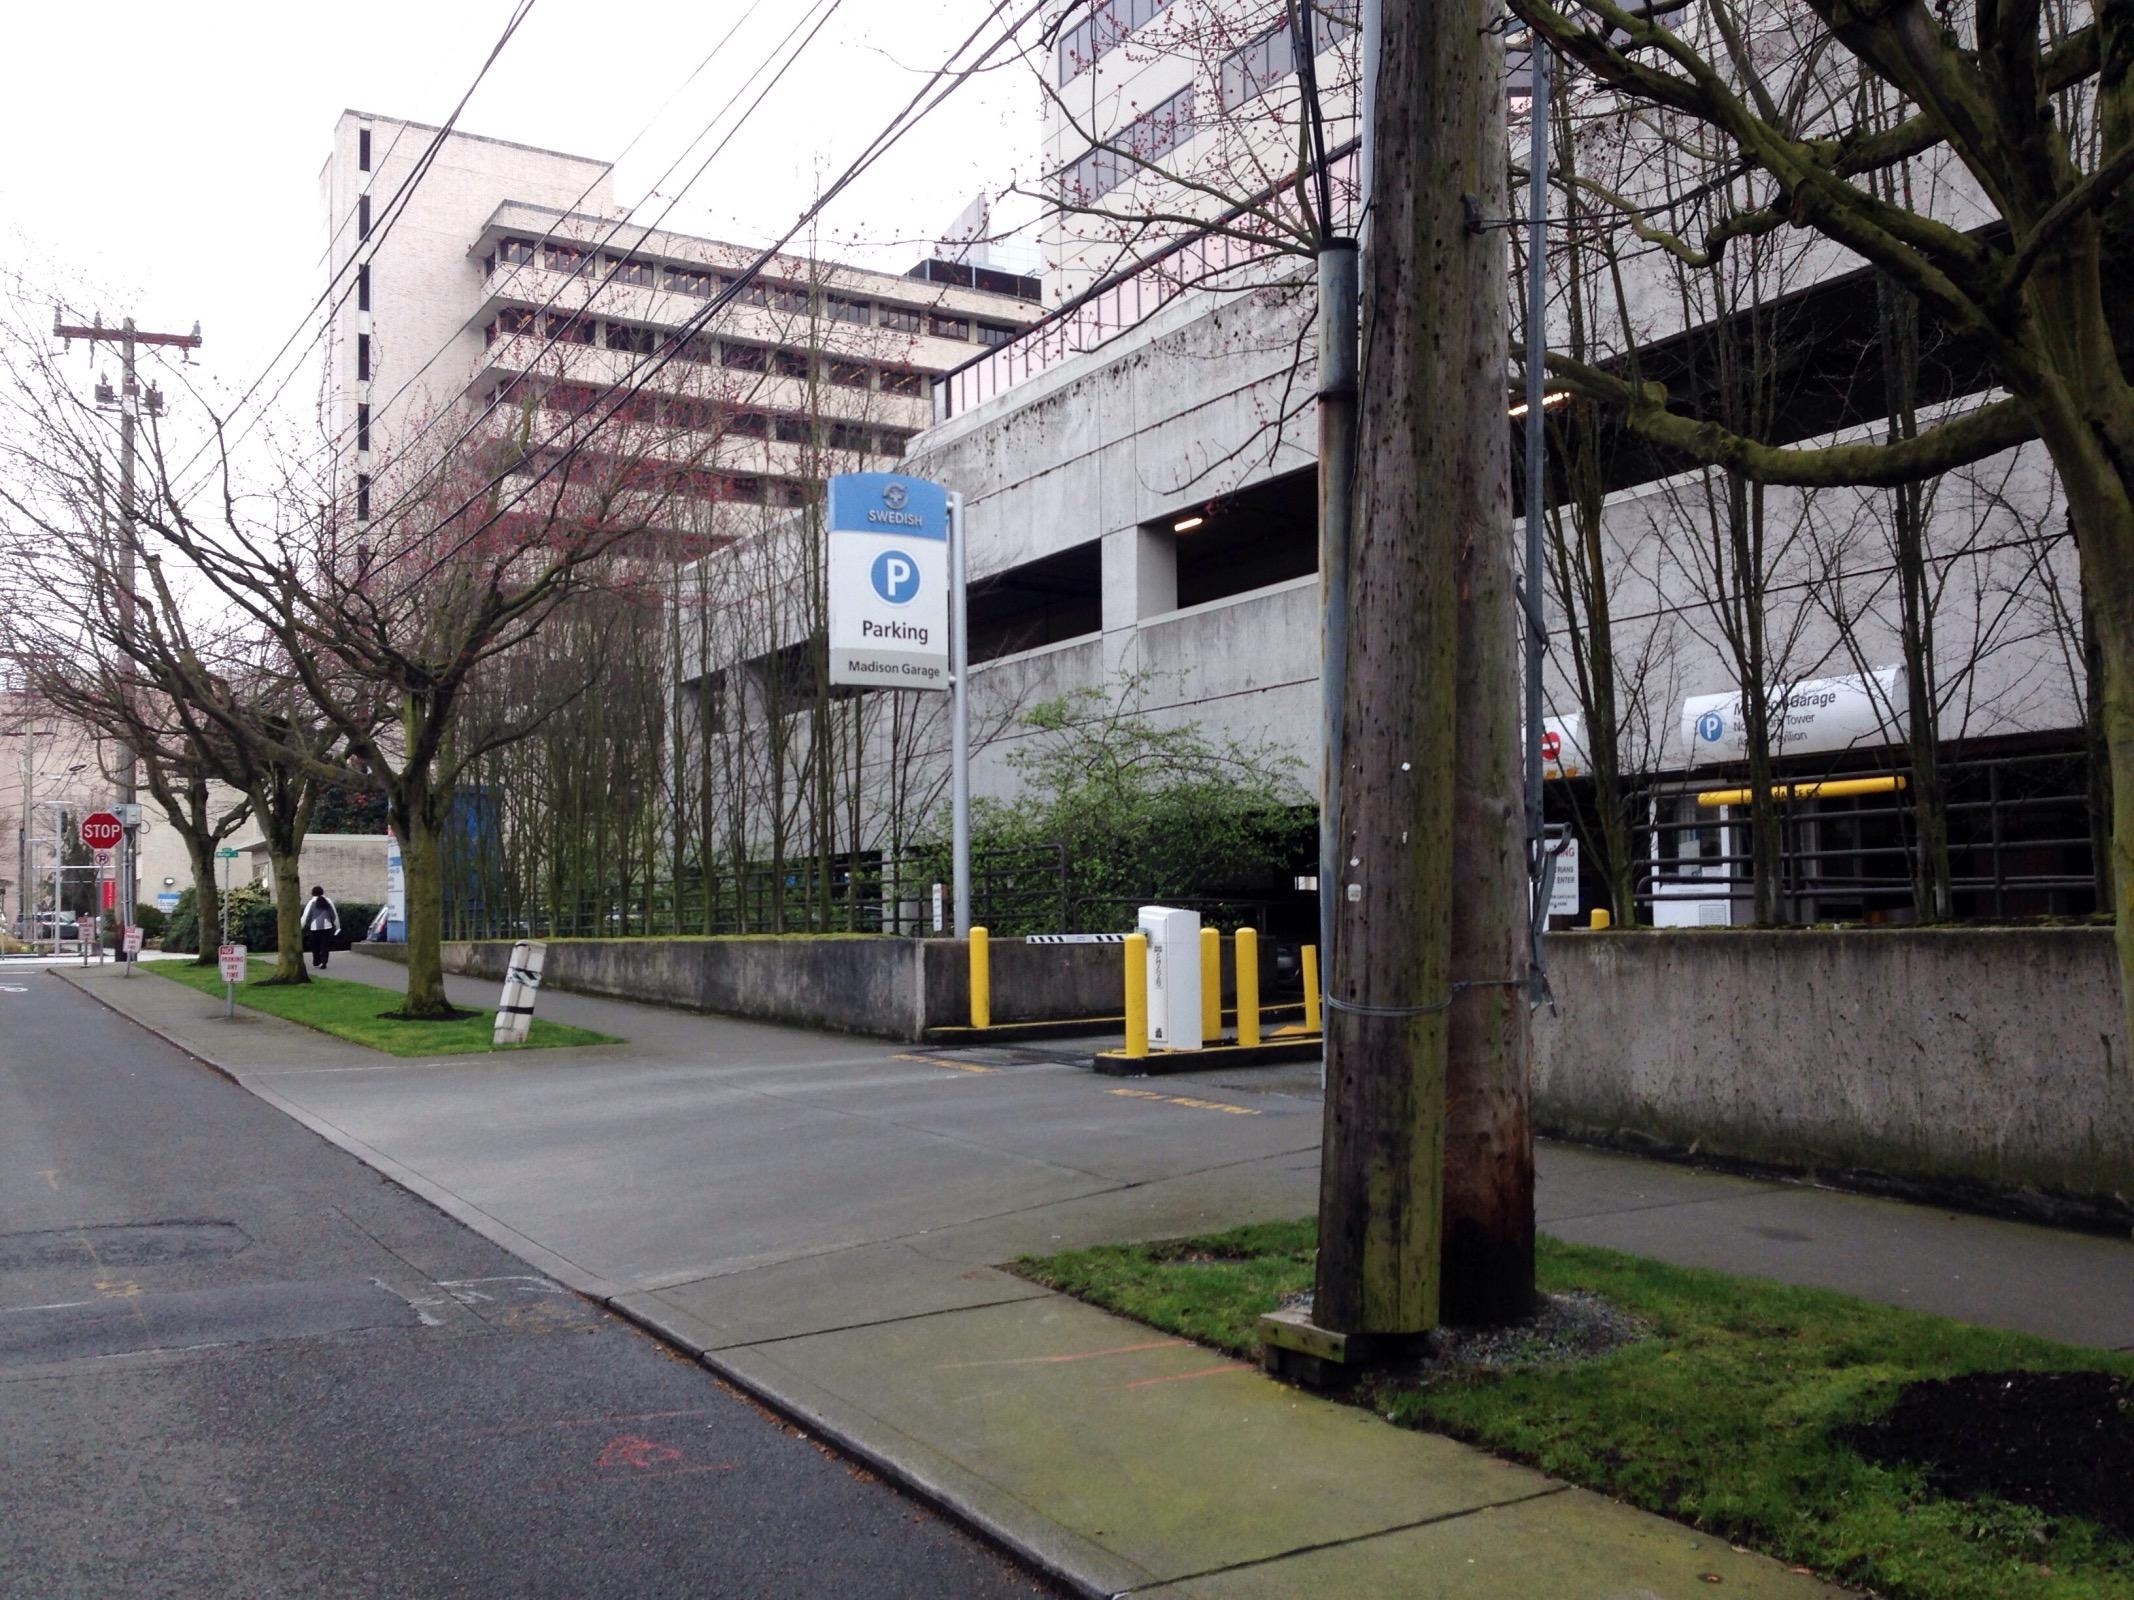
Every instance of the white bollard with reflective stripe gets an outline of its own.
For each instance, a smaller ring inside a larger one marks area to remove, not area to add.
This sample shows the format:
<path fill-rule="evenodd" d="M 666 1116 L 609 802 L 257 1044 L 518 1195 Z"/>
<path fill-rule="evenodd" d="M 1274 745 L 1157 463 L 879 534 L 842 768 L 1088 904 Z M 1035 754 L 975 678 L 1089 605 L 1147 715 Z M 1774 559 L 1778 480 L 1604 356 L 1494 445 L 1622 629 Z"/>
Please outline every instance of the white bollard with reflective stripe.
<path fill-rule="evenodd" d="M 545 942 L 522 941 L 515 944 L 507 970 L 502 997 L 495 1018 L 493 1044 L 497 1046 L 523 1044 L 528 1034 L 545 959 Z"/>

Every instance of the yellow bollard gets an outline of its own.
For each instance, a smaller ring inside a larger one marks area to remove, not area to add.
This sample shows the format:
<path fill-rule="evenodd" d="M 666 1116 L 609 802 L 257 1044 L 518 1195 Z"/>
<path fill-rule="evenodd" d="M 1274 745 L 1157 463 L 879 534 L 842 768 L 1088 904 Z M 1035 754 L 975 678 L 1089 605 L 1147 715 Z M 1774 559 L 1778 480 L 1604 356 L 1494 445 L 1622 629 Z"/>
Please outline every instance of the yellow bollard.
<path fill-rule="evenodd" d="M 1307 944 L 1302 946 L 1301 957 L 1304 1003 L 1303 1024 L 1307 1033 L 1321 1032 L 1321 1000 L 1317 945 Z"/>
<path fill-rule="evenodd" d="M 1216 929 L 1204 928 L 1200 932 L 1200 976 L 1203 1043 L 1213 1042 L 1221 1036 L 1221 999 L 1220 995 L 1221 935 Z"/>
<path fill-rule="evenodd" d="M 1125 1031 L 1123 1054 L 1130 1058 L 1143 1058 L 1149 1054 L 1147 1004 L 1147 937 L 1137 932 L 1124 939 Z"/>
<path fill-rule="evenodd" d="M 1257 1046 L 1261 1041 L 1258 990 L 1259 978 L 1256 929 L 1242 928 L 1235 934 L 1234 955 L 1238 1025 L 1237 1041 L 1240 1046 Z"/>
<path fill-rule="evenodd" d="M 1596 907 L 1590 912 L 1589 927 L 1593 930 L 1605 930 L 1611 926 L 1611 914 L 1606 908 Z"/>
<path fill-rule="evenodd" d="M 974 926 L 970 931 L 968 944 L 970 1007 L 970 1026 L 974 1029 L 987 1029 L 990 1025 L 990 997 L 989 932 L 983 926 Z"/>

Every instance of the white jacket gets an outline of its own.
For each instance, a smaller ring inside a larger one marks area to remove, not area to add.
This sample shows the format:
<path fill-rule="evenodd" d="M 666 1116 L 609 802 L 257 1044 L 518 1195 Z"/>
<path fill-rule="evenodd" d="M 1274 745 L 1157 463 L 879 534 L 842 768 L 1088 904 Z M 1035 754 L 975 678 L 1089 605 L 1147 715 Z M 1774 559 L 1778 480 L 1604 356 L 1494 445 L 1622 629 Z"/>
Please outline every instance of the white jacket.
<path fill-rule="evenodd" d="M 308 933 L 319 928 L 329 928 L 337 934 L 340 930 L 338 912 L 332 901 L 324 896 L 313 896 L 306 904 L 301 919 L 302 930 Z"/>

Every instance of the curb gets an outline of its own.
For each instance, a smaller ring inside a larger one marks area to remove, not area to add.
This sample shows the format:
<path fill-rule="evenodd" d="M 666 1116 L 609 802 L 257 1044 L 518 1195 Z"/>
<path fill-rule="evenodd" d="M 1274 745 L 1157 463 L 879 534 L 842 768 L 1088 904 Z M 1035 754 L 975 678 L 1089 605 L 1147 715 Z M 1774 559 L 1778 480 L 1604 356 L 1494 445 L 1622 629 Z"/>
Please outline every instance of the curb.
<path fill-rule="evenodd" d="M 935 1510 L 1064 1591 L 1085 1600 L 1116 1600 L 1127 1591 L 1096 1583 L 1019 1534 L 1004 1521 L 946 1487 L 934 1475 L 875 1446 L 809 1402 L 745 1372 L 702 1343 L 670 1309 L 644 1303 L 654 1298 L 649 1290 L 593 1297 L 601 1306 L 649 1336 L 693 1358 L 709 1372 L 811 1438 L 831 1445 L 901 1492 Z"/>
<path fill-rule="evenodd" d="M 952 1025 L 927 1028 L 919 1042 L 932 1045 L 977 1047 L 1109 1034 L 1123 1034 L 1125 1019 L 1122 1015 L 1039 1020 L 991 1025 L 984 1029 Z M 1302 1019 L 1304 1007 L 1300 1001 L 1265 1005 L 1261 1012 L 1263 1025 L 1276 1025 Z M 1234 1020 L 1235 1008 L 1224 1008 L 1223 1015 Z"/>
<path fill-rule="evenodd" d="M 1119 1077 L 1161 1076 L 1237 1067 L 1268 1066 L 1320 1059 L 1325 1049 L 1322 1035 L 1314 1034 L 1299 1037 L 1269 1040 L 1257 1045 L 1218 1044 L 1191 1051 L 1153 1051 L 1146 1056 L 1130 1057 L 1118 1050 L 1099 1052 L 1093 1058 L 1093 1069 L 1100 1075 Z"/>
<path fill-rule="evenodd" d="M 55 969 L 51 969 L 77 992 L 268 1105 L 405 1190 L 651 1338 L 689 1357 L 747 1398 L 860 1463 L 878 1477 L 1079 1600 L 1115 1600 L 1126 1591 L 1095 1582 L 1013 1530 L 1006 1522 L 940 1483 L 934 1475 L 874 1447 L 820 1409 L 734 1366 L 688 1330 L 683 1315 L 645 1305 L 653 1292 L 628 1290 L 587 1271 L 335 1126 L 208 1057 Z"/>

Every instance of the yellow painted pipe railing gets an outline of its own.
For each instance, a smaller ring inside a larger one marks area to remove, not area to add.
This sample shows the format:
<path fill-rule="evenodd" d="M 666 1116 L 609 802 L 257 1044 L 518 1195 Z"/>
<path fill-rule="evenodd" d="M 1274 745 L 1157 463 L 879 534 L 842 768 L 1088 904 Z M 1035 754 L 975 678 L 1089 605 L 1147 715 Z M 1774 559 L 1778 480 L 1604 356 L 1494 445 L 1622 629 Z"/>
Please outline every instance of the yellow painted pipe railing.
<path fill-rule="evenodd" d="M 1123 1054 L 1131 1059 L 1148 1056 L 1147 937 L 1137 932 L 1127 936 L 1123 943 L 1125 1032 Z"/>
<path fill-rule="evenodd" d="M 1250 928 L 1240 928 L 1234 938 L 1234 955 L 1238 1025 L 1237 1041 L 1240 1046 L 1256 1046 L 1261 1042 L 1259 1006 L 1259 974 L 1256 931 Z"/>
<path fill-rule="evenodd" d="M 990 988 L 989 933 L 985 927 L 973 926 L 968 941 L 970 1026 L 976 1030 L 990 1027 Z"/>
<path fill-rule="evenodd" d="M 1895 792 L 1905 788 L 1907 779 L 1898 775 L 1886 775 L 1877 777 L 1826 780 L 1774 785 L 1771 792 L 1774 799 L 1783 801 L 1822 798 L 1838 798 Z M 1755 792 L 1748 788 L 1700 791 L 1695 798 L 1700 807 L 1713 807 L 1751 804 Z"/>

